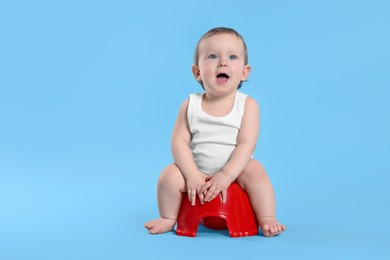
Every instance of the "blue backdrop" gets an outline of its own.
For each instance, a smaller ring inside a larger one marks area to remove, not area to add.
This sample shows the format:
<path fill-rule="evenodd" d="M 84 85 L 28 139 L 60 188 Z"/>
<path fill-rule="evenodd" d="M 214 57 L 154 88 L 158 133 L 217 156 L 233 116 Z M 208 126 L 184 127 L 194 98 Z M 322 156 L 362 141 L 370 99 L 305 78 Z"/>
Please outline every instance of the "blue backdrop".
<path fill-rule="evenodd" d="M 292 259 L 390 259 L 389 219 L 390 91 L 390 3 L 384 0 L 340 1 L 211 1 L 201 0 L 194 2 L 166 0 L 159 1 L 2 1 L 0 9 L 0 259 L 137 259 L 141 257 L 166 259 L 233 258 L 244 257 Z M 149 235 L 143 227 L 144 222 L 158 216 L 155 192 L 159 172 L 172 161 L 170 139 L 179 106 L 189 93 L 202 90 L 191 74 L 193 50 L 200 36 L 211 28 L 218 26 L 233 27 L 243 35 L 247 43 L 252 74 L 241 90 L 258 100 L 261 108 L 261 132 L 255 155 L 264 165 L 274 185 L 279 219 L 289 230 L 276 238 L 253 237 L 232 239 L 226 233 L 201 229 L 196 238 L 177 237 L 172 233 L 156 236 Z"/>

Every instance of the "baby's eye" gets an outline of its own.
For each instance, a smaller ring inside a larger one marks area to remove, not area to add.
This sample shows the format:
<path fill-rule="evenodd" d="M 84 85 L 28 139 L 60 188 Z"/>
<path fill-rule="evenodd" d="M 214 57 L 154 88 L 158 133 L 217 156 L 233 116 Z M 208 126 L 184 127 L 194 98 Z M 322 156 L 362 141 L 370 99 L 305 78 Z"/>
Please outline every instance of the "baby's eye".
<path fill-rule="evenodd" d="M 217 55 L 213 54 L 211 54 L 207 57 L 210 59 L 217 59 Z"/>
<path fill-rule="evenodd" d="M 238 59 L 238 56 L 236 55 L 231 55 L 230 54 L 229 59 L 234 60 Z"/>

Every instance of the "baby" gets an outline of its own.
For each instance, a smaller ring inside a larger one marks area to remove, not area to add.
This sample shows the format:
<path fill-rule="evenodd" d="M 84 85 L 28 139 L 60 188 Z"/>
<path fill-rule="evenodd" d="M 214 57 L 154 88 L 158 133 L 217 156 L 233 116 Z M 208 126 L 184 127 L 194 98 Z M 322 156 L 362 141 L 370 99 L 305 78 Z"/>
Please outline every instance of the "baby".
<path fill-rule="evenodd" d="M 260 121 L 260 112 L 256 101 L 239 90 L 242 84 L 247 78 L 251 69 L 249 65 L 246 45 L 241 35 L 233 29 L 221 27 L 212 29 L 202 36 L 196 47 L 192 69 L 193 74 L 204 90 L 204 93 L 192 94 L 183 103 L 180 108 L 173 132 L 171 144 L 174 163 L 166 167 L 159 176 L 157 188 L 157 195 L 160 218 L 146 222 L 144 226 L 148 229 L 151 234 L 157 234 L 172 231 L 175 227 L 182 200 L 182 193 L 187 192 L 189 201 L 194 206 L 198 195 L 201 204 L 208 203 L 219 195 L 225 204 L 227 197 L 227 189 L 232 182 L 236 182 L 241 188 L 247 192 L 260 227 L 264 236 L 275 236 L 287 229 L 277 221 L 274 193 L 271 183 L 262 165 L 252 158 L 258 137 Z"/>

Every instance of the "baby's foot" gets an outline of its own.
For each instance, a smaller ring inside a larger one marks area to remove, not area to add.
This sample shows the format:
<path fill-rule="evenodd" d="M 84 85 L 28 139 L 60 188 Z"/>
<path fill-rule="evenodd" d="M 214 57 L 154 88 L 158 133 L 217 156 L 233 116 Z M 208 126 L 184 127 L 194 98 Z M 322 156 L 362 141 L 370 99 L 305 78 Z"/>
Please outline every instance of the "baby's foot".
<path fill-rule="evenodd" d="M 152 220 L 148 222 L 145 223 L 144 226 L 151 234 L 160 234 L 165 232 L 172 231 L 176 223 L 176 221 L 172 219 L 164 218 L 160 218 L 158 219 Z"/>
<path fill-rule="evenodd" d="M 264 236 L 268 237 L 280 235 L 279 234 L 286 230 L 286 227 L 278 222 L 276 218 L 277 217 L 261 217 L 259 223 L 260 227 Z"/>

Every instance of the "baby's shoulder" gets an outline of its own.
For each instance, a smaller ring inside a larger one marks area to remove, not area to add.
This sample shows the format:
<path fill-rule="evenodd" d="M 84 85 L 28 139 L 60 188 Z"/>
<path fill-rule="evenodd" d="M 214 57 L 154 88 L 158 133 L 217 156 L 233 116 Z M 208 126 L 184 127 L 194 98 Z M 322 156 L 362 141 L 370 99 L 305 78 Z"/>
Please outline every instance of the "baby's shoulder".
<path fill-rule="evenodd" d="M 250 96 L 247 96 L 246 99 L 246 103 L 254 105 L 258 105 L 257 100 Z"/>
<path fill-rule="evenodd" d="M 247 96 L 245 102 L 245 111 L 252 110 L 252 111 L 255 110 L 259 110 L 259 106 L 257 101 L 253 98 L 249 96 Z"/>
<path fill-rule="evenodd" d="M 188 98 L 184 100 L 181 105 L 180 109 L 187 109 L 189 102 L 190 98 Z"/>

